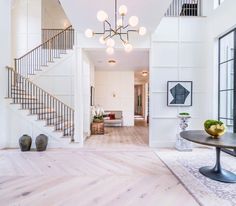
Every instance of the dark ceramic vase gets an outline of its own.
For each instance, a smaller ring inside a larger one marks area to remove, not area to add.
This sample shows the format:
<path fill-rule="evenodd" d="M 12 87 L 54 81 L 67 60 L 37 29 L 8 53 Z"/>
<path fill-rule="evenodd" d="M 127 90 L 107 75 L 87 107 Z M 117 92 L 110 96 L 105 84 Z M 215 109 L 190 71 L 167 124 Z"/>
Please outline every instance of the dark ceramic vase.
<path fill-rule="evenodd" d="M 32 138 L 29 136 L 25 134 L 21 137 L 20 136 L 19 143 L 21 151 L 25 152 L 26 151 L 30 151 L 31 146 L 32 142 Z"/>
<path fill-rule="evenodd" d="M 45 151 L 47 147 L 48 141 L 48 137 L 46 135 L 42 134 L 41 133 L 38 137 L 37 135 L 35 142 L 36 146 L 36 150 L 39 151 Z"/>

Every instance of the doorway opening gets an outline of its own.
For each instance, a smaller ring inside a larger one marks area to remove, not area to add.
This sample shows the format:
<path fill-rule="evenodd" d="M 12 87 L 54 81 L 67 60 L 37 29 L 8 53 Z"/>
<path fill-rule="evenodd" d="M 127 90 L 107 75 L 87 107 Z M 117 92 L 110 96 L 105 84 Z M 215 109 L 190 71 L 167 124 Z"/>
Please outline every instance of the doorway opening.
<path fill-rule="evenodd" d="M 135 126 L 141 126 L 148 127 L 149 123 L 149 75 L 148 70 L 143 70 L 141 71 L 136 71 L 135 74 L 134 96 L 134 118 Z"/>
<path fill-rule="evenodd" d="M 96 123 L 97 122 L 91 122 L 95 132 L 90 135 L 85 142 L 85 146 L 92 147 L 96 146 L 121 147 L 129 147 L 133 148 L 140 147 L 147 147 L 149 142 L 148 115 L 148 107 L 149 63 L 149 51 L 146 49 L 137 49 L 128 54 L 122 50 L 117 49 L 114 54 L 108 56 L 103 49 L 86 50 L 87 57 L 94 64 L 94 69 L 91 73 L 91 84 L 94 97 L 92 98 L 95 106 L 97 106 L 104 111 L 104 127 L 101 126 L 97 130 L 103 134 L 96 134 Z"/>

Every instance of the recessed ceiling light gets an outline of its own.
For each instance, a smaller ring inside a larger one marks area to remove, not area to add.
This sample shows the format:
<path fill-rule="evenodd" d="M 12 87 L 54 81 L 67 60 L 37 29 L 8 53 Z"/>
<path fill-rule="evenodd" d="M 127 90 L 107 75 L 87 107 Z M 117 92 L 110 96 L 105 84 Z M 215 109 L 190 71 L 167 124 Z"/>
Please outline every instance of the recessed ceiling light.
<path fill-rule="evenodd" d="M 148 75 L 148 71 L 142 71 L 142 76 L 145 77 Z"/>
<path fill-rule="evenodd" d="M 117 64 L 116 63 L 116 61 L 112 59 L 107 61 L 109 62 L 108 63 L 111 65 Z"/>

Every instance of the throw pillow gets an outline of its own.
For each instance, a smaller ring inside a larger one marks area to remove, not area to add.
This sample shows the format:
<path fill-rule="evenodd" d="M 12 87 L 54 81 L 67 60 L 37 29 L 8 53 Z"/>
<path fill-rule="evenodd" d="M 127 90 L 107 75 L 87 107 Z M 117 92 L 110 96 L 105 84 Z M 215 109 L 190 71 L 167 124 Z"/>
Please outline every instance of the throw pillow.
<path fill-rule="evenodd" d="M 110 120 L 114 120 L 115 118 L 115 114 L 113 113 L 111 113 L 109 114 Z"/>

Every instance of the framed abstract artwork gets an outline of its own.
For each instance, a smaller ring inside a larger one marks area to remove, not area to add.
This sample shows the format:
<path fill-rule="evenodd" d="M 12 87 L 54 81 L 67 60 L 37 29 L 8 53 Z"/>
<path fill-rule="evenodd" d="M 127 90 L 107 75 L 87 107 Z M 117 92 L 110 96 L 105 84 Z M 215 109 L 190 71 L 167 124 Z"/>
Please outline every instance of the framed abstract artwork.
<path fill-rule="evenodd" d="M 167 106 L 171 106 L 175 107 L 184 106 L 182 107 L 192 106 L 192 94 L 193 82 L 191 81 L 168 81 L 167 84 Z"/>

